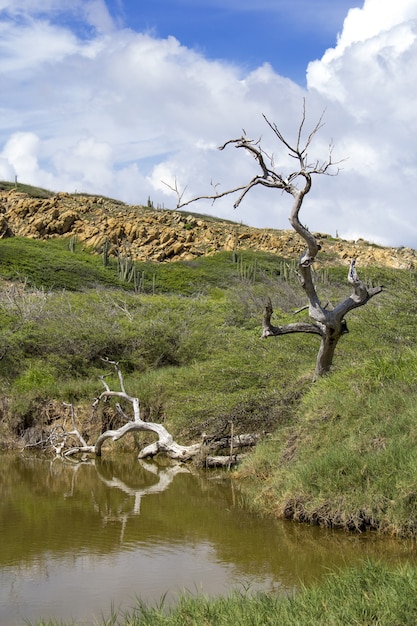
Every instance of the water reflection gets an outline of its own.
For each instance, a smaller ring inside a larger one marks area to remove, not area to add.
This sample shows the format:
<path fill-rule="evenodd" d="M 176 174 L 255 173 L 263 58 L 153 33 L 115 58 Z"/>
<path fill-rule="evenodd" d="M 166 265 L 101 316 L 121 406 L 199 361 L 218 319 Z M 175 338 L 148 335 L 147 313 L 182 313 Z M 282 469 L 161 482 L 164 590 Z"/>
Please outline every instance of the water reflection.
<path fill-rule="evenodd" d="M 59 460 L 49 461 L 36 456 L 3 455 L 0 459 L 0 487 L 2 496 L 0 506 L 0 623 L 4 626 L 15 626 L 27 618 L 33 621 L 43 616 L 66 620 L 83 620 L 88 623 L 110 612 L 110 606 L 132 607 L 136 595 L 155 603 L 168 590 L 172 601 L 178 591 L 186 589 L 213 594 L 225 593 L 239 584 L 286 593 L 302 582 L 307 584 L 329 570 L 352 564 L 367 556 L 390 560 L 415 557 L 411 544 L 377 540 L 373 535 L 354 536 L 283 522 L 279 523 L 254 517 L 239 506 L 239 495 L 225 474 L 203 474 L 179 465 L 162 466 L 138 461 L 131 456 L 114 459 L 100 459 L 76 465 Z"/>
<path fill-rule="evenodd" d="M 98 478 L 109 488 L 114 488 L 119 490 L 128 496 L 127 502 L 128 502 L 127 510 L 124 510 L 124 506 L 119 505 L 115 511 L 108 510 L 107 505 L 102 511 L 98 502 L 94 502 L 95 509 L 100 513 L 103 523 L 116 522 L 120 522 L 121 526 L 121 531 L 119 543 L 121 544 L 125 543 L 124 539 L 126 524 L 129 518 L 140 514 L 142 497 L 154 494 L 159 494 L 167 489 L 171 484 L 175 476 L 181 473 L 189 473 L 190 470 L 184 465 L 176 464 L 162 468 L 155 464 L 139 460 L 138 463 L 151 476 L 157 477 L 157 482 L 146 487 L 140 488 L 128 485 L 121 479 L 114 475 L 110 478 L 106 477 L 104 472 L 102 463 L 95 461 L 90 462 L 96 466 Z M 74 482 L 73 480 L 71 495 L 73 495 Z"/>

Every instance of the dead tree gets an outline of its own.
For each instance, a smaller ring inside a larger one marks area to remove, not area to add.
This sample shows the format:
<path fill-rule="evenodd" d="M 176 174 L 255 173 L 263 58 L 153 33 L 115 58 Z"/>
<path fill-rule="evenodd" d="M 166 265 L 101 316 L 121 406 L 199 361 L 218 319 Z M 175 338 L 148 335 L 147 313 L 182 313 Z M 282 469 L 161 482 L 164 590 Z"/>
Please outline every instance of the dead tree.
<path fill-rule="evenodd" d="M 212 195 L 200 196 L 187 202 L 179 202 L 178 208 L 202 199 L 210 199 L 214 202 L 222 197 L 233 194 L 239 196 L 233 205 L 236 209 L 248 193 L 255 187 L 259 185 L 291 195 L 293 199 L 289 220 L 293 228 L 305 241 L 307 248 L 298 263 L 299 275 L 309 303 L 308 308 L 311 322 L 299 322 L 277 327 L 271 323 L 273 311 L 271 300 L 267 301 L 264 312 L 262 338 L 278 336 L 290 333 L 312 333 L 320 336 L 320 345 L 313 380 L 329 372 L 332 365 L 335 349 L 341 336 L 348 331 L 345 317 L 353 309 L 364 305 L 374 296 L 382 291 L 382 287 L 367 288 L 357 275 L 355 258 L 351 260 L 348 275 L 348 281 L 353 287 L 353 294 L 331 310 L 322 304 L 316 292 L 312 270 L 313 264 L 321 247 L 316 238 L 300 221 L 299 214 L 305 197 L 311 190 L 313 175 L 337 175 L 339 165 L 332 160 L 332 147 L 330 143 L 327 160 L 310 162 L 308 158 L 308 150 L 315 136 L 323 125 L 323 114 L 309 135 L 303 140 L 306 115 L 304 102 L 303 113 L 294 145 L 286 140 L 276 125 L 263 116 L 266 123 L 273 132 L 281 145 L 288 149 L 288 154 L 296 164 L 295 169 L 285 176 L 276 171 L 273 158 L 264 151 L 259 140 L 255 141 L 247 138 L 245 133 L 241 138 L 229 140 L 218 149 L 223 150 L 228 146 L 240 147 L 252 155 L 260 168 L 260 172 L 247 184 L 219 193 Z"/>
<path fill-rule="evenodd" d="M 117 441 L 132 432 L 149 432 L 157 435 L 157 440 L 143 447 L 138 454 L 139 459 L 151 458 L 161 453 L 166 455 L 171 459 L 183 462 L 193 460 L 199 465 L 205 467 L 228 467 L 238 464 L 244 456 L 242 449 L 256 445 L 260 438 L 259 434 L 247 434 L 224 436 L 219 438 L 203 436 L 200 442 L 194 443 L 186 446 L 178 444 L 162 424 L 146 421 L 141 418 L 140 409 L 140 401 L 138 397 L 129 395 L 126 391 L 122 373 L 117 362 L 104 359 L 107 364 L 111 365 L 118 377 L 120 391 L 111 390 L 104 376 L 99 376 L 105 390 L 93 401 L 93 412 L 101 403 L 113 398 L 126 402 L 130 405 L 134 416 L 129 416 L 123 409 L 120 403 L 116 401 L 115 408 L 119 414 L 126 423 L 117 429 L 109 429 L 102 433 L 92 445 L 88 444 L 76 424 L 75 410 L 73 404 L 67 404 L 70 410 L 72 429 L 67 431 L 62 424 L 53 428 L 34 443 L 26 444 L 24 448 L 33 447 L 52 448 L 57 456 L 68 458 L 78 455 L 93 455 L 97 457 L 101 457 L 103 444 L 108 440 Z M 214 456 L 210 453 L 227 449 L 227 454 Z"/>

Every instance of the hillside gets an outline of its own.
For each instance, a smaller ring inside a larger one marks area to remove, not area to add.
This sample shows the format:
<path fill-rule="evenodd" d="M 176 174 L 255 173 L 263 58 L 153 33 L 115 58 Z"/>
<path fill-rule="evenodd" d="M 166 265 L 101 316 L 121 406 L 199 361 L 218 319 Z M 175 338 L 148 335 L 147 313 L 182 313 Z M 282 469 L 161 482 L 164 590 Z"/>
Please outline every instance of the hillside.
<path fill-rule="evenodd" d="M 316 279 L 321 299 L 332 304 L 343 301 L 351 293 L 344 270 L 353 255 L 364 268 L 364 280 L 386 286 L 378 297 L 348 314 L 349 331 L 338 345 L 331 374 L 313 384 L 312 377 L 319 344 L 316 337 L 299 334 L 260 340 L 265 297 L 272 298 L 275 318 L 282 324 L 307 318 L 304 293 L 292 261 L 304 247 L 292 232 L 256 229 L 194 213 L 127 206 L 115 200 L 93 196 L 64 194 L 4 183 L 0 185 L 0 218 L 2 239 L 0 251 L 0 448 L 21 446 L 28 437 L 45 439 L 68 419 L 68 403 L 75 405 L 79 424 L 92 439 L 103 429 L 120 427 L 120 416 L 113 405 L 92 416 L 90 403 L 102 391 L 101 377 L 110 373 L 103 359 L 120 362 L 128 391 L 140 397 L 143 418 L 164 424 L 179 443 L 194 443 L 203 437 L 220 437 L 229 432 L 261 434 L 262 440 L 234 475 L 243 489 L 246 504 L 263 513 L 327 526 L 358 530 L 373 529 L 396 536 L 417 537 L 417 438 L 415 426 L 415 382 L 417 374 L 415 315 L 417 296 L 416 256 L 414 250 L 377 247 L 363 241 L 349 242 L 323 235 Z M 128 282 L 119 265 L 133 259 L 139 283 Z M 108 447 L 133 452 L 145 442 L 135 438 Z M 117 259 L 104 256 L 112 247 Z M 108 381 L 112 388 L 119 383 L 113 378 Z"/>
<path fill-rule="evenodd" d="M 120 248 L 134 260 L 163 262 L 185 260 L 191 260 L 203 255 L 211 255 L 220 251 L 250 249 L 263 252 L 270 252 L 285 258 L 293 258 L 303 251 L 304 244 L 293 230 L 260 229 L 187 211 L 156 209 L 151 206 L 129 206 L 119 201 L 97 196 L 50 192 L 23 185 L 14 186 L 10 183 L 0 183 L 0 237 L 19 236 L 37 239 L 48 239 L 60 237 L 75 238 L 89 248 L 101 252 L 104 246 L 110 244 L 110 254 Z M 417 267 L 417 253 L 411 248 L 390 248 L 373 245 L 363 240 L 349 241 L 338 239 L 322 233 L 317 235 L 322 244 L 323 250 L 319 258 L 320 264 L 347 265 L 350 258 L 356 257 L 360 267 L 374 265 L 399 269 L 413 269 Z"/>

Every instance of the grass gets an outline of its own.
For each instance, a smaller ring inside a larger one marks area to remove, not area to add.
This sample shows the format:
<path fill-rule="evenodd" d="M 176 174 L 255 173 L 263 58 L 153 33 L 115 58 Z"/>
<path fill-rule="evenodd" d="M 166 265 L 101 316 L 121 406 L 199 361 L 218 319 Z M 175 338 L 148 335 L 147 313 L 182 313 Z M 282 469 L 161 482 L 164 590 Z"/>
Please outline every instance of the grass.
<path fill-rule="evenodd" d="M 106 287 L 121 286 L 114 268 L 110 267 L 104 267 L 102 261 L 99 257 L 84 251 L 74 253 L 69 250 L 68 240 L 57 239 L 49 241 L 43 241 L 16 237 L 3 239 L 0 248 L 0 277 L 6 280 L 17 280 L 24 281 L 29 286 L 40 289 L 55 289 L 78 290 L 99 285 Z"/>
<path fill-rule="evenodd" d="M 101 622 L 103 626 L 232 626 L 261 626 L 272 625 L 299 626 L 307 624 L 314 626 L 344 626 L 348 625 L 365 626 L 414 626 L 417 619 L 417 568 L 408 565 L 392 568 L 368 561 L 361 566 L 330 575 L 324 582 L 304 589 L 292 596 L 282 597 L 264 593 L 252 594 L 248 591 L 237 591 L 228 597 L 212 598 L 184 594 L 173 609 L 165 608 L 163 598 L 159 606 L 150 607 L 140 601 L 132 611 L 120 615 L 114 614 Z M 54 622 L 41 621 L 37 626 L 54 626 Z"/>
<path fill-rule="evenodd" d="M 34 186 L 16 182 L 17 183 L 6 181 L 0 181 L 0 190 L 8 191 L 14 189 L 19 192 L 24 193 L 31 197 L 36 198 L 48 198 L 53 196 L 55 192 L 42 188 L 36 187 Z"/>
<path fill-rule="evenodd" d="M 250 493 L 256 493 L 256 508 L 289 518 L 322 525 L 363 531 L 368 528 L 395 535 L 415 535 L 417 528 L 417 510 L 415 503 L 417 463 L 415 425 L 415 382 L 417 370 L 417 351 L 409 343 L 409 329 L 396 324 L 391 333 L 389 329 L 389 305 L 387 300 L 384 310 L 388 321 L 362 340 L 359 349 L 352 334 L 342 346 L 333 373 L 308 388 L 295 411 L 293 422 L 277 429 L 272 439 L 258 446 L 255 454 L 241 471 L 241 478 L 246 477 Z M 372 316 L 372 307 L 353 317 L 352 327 L 358 338 L 362 317 Z M 259 483 L 258 474 L 265 476 L 266 466 L 269 474 Z"/>
<path fill-rule="evenodd" d="M 3 239 L 0 248 L 0 277 L 6 280 L 20 280 L 35 288 L 77 291 L 95 286 L 108 287 L 120 287 L 126 290 L 134 290 L 132 282 L 119 280 L 116 260 L 110 257 L 108 265 L 104 265 L 103 257 L 91 250 L 81 248 L 81 245 L 67 238 L 53 239 L 45 241 L 18 237 Z M 231 287 L 246 281 L 249 285 L 273 280 L 279 273 L 284 261 L 269 253 L 256 253 L 249 250 L 239 254 L 238 261 L 234 263 L 232 253 L 223 252 L 207 257 L 201 257 L 194 260 L 167 264 L 152 262 L 135 262 L 137 276 L 142 278 L 143 286 L 141 292 L 163 294 L 175 293 L 184 296 L 193 296 Z"/>

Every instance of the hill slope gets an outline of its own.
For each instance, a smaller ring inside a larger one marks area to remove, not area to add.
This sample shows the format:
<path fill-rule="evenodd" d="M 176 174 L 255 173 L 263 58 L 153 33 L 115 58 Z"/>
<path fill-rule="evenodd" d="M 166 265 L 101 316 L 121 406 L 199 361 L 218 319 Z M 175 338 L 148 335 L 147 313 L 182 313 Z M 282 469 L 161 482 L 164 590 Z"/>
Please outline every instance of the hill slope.
<path fill-rule="evenodd" d="M 232 222 L 193 213 L 176 210 L 162 210 L 141 206 L 129 206 L 119 201 L 97 196 L 50 192 L 22 185 L 15 187 L 10 183 L 0 183 L 0 237 L 17 235 L 30 238 L 45 239 L 60 237 L 75 237 L 86 246 L 100 252 L 104 246 L 110 244 L 110 254 L 120 247 L 136 261 L 168 261 L 189 260 L 223 250 L 253 249 L 258 251 L 271 252 L 285 258 L 294 258 L 304 250 L 304 244 L 296 233 L 290 230 L 258 229 Z M 376 265 L 401 269 L 413 269 L 417 267 L 417 253 L 409 248 L 389 248 L 373 245 L 363 240 L 347 241 L 319 234 L 323 247 L 319 260 L 320 264 L 347 265 L 351 258 L 357 258 L 359 266 Z"/>

